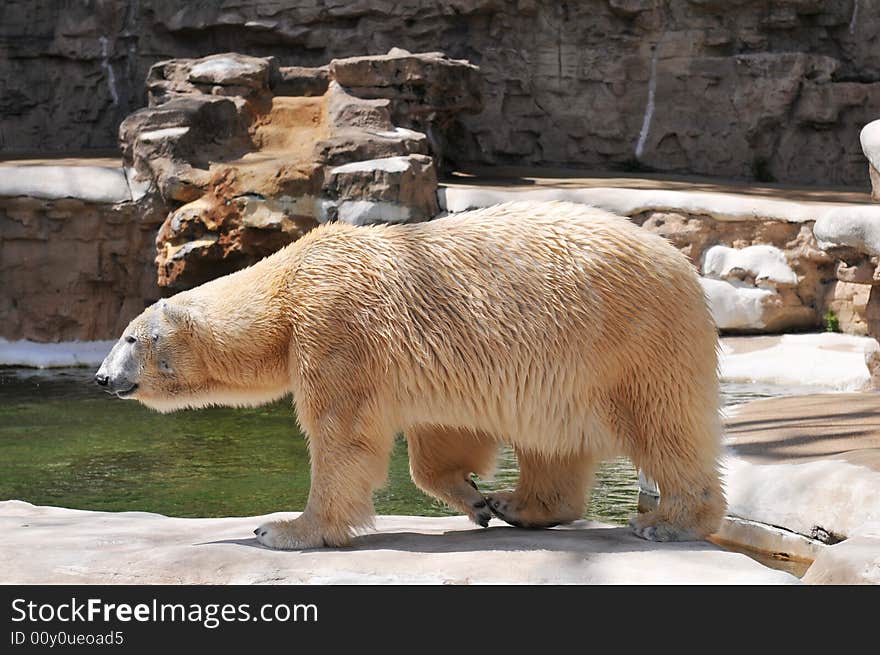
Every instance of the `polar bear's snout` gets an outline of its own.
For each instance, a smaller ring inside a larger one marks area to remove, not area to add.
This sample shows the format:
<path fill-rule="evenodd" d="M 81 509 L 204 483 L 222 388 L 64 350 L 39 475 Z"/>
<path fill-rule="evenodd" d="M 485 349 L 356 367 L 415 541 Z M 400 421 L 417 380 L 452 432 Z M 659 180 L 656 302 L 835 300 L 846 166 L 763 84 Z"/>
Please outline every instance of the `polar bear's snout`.
<path fill-rule="evenodd" d="M 136 378 L 137 366 L 131 352 L 133 343 L 123 337 L 117 343 L 102 363 L 94 378 L 95 382 L 109 393 L 121 398 L 130 397 L 136 392 L 138 385 Z"/>

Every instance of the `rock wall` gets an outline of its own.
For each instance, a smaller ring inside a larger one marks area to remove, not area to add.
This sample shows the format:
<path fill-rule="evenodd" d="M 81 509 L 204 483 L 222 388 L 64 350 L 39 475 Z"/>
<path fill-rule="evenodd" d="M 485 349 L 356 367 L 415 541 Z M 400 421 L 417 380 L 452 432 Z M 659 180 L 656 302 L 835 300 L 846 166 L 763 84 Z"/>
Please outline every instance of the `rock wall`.
<path fill-rule="evenodd" d="M 11 340 L 24 339 L 41 342 L 109 339 L 119 334 L 131 318 L 160 297 L 155 268 L 155 233 L 164 216 L 130 202 L 100 203 L 71 198 L 0 197 L 0 287 L 0 337 Z"/>
<path fill-rule="evenodd" d="M 868 177 L 858 138 L 860 127 L 875 117 L 880 101 L 880 0 L 585 0 L 581 2 L 548 0 L 415 0 L 407 3 L 276 0 L 182 3 L 171 0 L 89 0 L 75 3 L 50 0 L 10 0 L 0 5 L 0 151 L 50 151 L 114 147 L 117 124 L 131 111 L 147 103 L 142 84 L 152 63 L 172 57 L 198 57 L 227 50 L 275 58 L 280 66 L 322 66 L 335 58 L 384 53 L 396 45 L 414 51 L 438 50 L 480 66 L 486 82 L 486 110 L 449 125 L 450 140 L 445 153 L 454 163 L 563 164 L 595 168 L 640 168 L 788 182 L 867 185 Z"/>

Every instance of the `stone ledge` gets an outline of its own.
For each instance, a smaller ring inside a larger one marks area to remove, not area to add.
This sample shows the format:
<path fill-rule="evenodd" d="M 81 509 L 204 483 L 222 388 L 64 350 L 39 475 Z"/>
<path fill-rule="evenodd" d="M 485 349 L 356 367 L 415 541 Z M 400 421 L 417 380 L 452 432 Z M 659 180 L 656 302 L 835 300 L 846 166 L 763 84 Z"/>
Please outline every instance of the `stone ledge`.
<path fill-rule="evenodd" d="M 70 198 L 101 204 L 114 204 L 133 200 L 124 169 L 85 165 L 5 165 L 0 174 L 0 196 L 13 197 L 24 196 L 50 200 Z"/>
<path fill-rule="evenodd" d="M 567 201 L 591 205 L 621 215 L 630 216 L 649 211 L 666 211 L 708 216 L 720 221 L 778 221 L 792 223 L 803 223 L 815 221 L 829 211 L 846 209 L 851 206 L 843 203 L 779 200 L 734 193 L 602 187 L 584 188 L 544 188 L 532 190 L 509 190 L 474 187 L 441 185 L 438 194 L 441 209 L 451 213 L 513 201 Z M 875 211 L 880 220 L 880 207 L 868 206 L 860 209 L 870 212 Z"/>
<path fill-rule="evenodd" d="M 822 549 L 804 576 L 803 581 L 809 584 L 863 584 L 880 585 L 880 522 L 864 528 L 856 535 L 843 542 Z"/>
<path fill-rule="evenodd" d="M 876 492 L 880 485 L 880 415 L 875 394 L 823 394 L 758 400 L 737 408 L 725 422 L 726 442 L 731 452 L 723 461 L 729 514 L 769 528 L 762 533 L 731 529 L 724 539 L 765 551 L 789 552 L 815 561 L 803 579 L 810 582 L 829 583 L 864 581 L 880 582 L 880 500 Z M 792 548 L 815 547 L 817 541 L 824 545 L 815 548 L 812 558 L 808 552 L 793 552 Z M 802 543 L 795 544 L 798 534 Z"/>
<path fill-rule="evenodd" d="M 129 584 L 136 583 L 207 584 L 797 584 L 797 577 L 771 569 L 741 554 L 728 552 L 709 542 L 658 544 L 641 540 L 625 528 L 581 521 L 569 527 L 536 531 L 511 528 L 494 519 L 489 529 L 476 528 L 463 517 L 432 518 L 400 516 L 378 516 L 376 531 L 357 537 L 350 548 L 297 551 L 274 551 L 258 546 L 251 530 L 269 517 L 185 519 L 138 512 L 108 513 L 35 506 L 21 501 L 0 501 L 0 584 Z M 297 514 L 274 514 L 271 519 L 294 518 Z"/>

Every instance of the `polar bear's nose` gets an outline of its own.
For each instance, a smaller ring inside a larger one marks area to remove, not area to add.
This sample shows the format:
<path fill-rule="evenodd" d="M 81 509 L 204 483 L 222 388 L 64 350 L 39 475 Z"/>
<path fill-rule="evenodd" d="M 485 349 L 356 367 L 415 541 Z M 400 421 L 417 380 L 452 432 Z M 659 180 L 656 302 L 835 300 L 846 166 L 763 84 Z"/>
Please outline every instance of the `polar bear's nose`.
<path fill-rule="evenodd" d="M 109 381 L 109 376 L 98 373 L 95 377 L 95 382 L 102 386 L 107 386 Z"/>

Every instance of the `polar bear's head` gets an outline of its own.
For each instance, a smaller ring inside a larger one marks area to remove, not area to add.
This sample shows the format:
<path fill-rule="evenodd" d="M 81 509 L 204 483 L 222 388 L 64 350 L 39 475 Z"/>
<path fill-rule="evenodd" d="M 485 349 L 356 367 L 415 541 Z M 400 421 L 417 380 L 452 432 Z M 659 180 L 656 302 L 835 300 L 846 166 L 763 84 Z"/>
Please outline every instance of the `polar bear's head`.
<path fill-rule="evenodd" d="M 94 378 L 96 382 L 116 397 L 135 399 L 152 408 L 165 411 L 190 404 L 190 399 L 204 393 L 210 385 L 205 366 L 200 357 L 196 320 L 192 309 L 174 301 L 162 300 L 148 308 L 128 325 L 118 341 L 102 363 Z"/>

